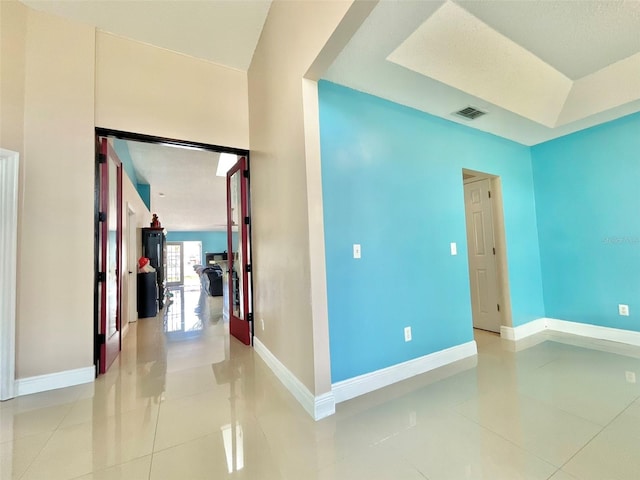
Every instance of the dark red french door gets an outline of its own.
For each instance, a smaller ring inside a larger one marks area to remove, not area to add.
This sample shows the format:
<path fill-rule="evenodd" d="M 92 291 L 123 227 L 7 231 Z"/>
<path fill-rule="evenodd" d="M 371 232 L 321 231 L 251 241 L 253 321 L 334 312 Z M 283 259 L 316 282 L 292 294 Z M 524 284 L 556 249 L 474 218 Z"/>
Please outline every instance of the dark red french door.
<path fill-rule="evenodd" d="M 252 320 L 251 311 L 250 270 L 249 225 L 248 202 L 249 198 L 248 183 L 248 167 L 246 157 L 240 157 L 239 161 L 227 172 L 227 222 L 228 246 L 229 316 L 230 333 L 246 345 L 251 345 Z"/>
<path fill-rule="evenodd" d="M 121 348 L 121 269 L 122 231 L 122 165 L 114 150 L 105 137 L 98 137 L 99 161 L 99 206 L 98 233 L 99 237 L 98 268 L 98 333 L 97 340 L 99 347 L 99 373 L 105 373 L 117 356 Z"/>

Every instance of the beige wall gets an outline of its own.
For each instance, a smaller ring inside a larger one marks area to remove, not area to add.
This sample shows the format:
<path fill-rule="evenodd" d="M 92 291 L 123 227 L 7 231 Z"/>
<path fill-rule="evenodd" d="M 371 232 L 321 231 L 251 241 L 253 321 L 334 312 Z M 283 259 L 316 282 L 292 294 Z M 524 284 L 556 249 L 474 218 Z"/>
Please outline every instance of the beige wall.
<path fill-rule="evenodd" d="M 177 139 L 195 141 L 217 145 L 247 149 L 249 144 L 248 119 L 247 73 L 102 32 L 96 32 L 96 126 Z"/>
<path fill-rule="evenodd" d="M 326 294 L 324 286 L 311 281 L 317 272 L 317 261 L 311 272 L 311 256 L 324 258 L 323 251 L 310 251 L 310 246 L 324 242 L 318 238 L 317 217 L 319 211 L 321 225 L 321 205 L 317 206 L 318 196 L 317 183 L 309 191 L 307 179 L 319 181 L 319 169 L 312 167 L 307 172 L 306 141 L 317 141 L 317 120 L 309 124 L 317 107 L 313 103 L 314 87 L 307 83 L 303 95 L 303 78 L 353 2 L 326 2 L 318 1 L 296 2 L 275 1 L 272 5 L 249 71 L 249 92 L 253 253 L 255 295 L 254 302 L 256 323 L 255 334 L 276 357 L 316 396 L 331 390 L 329 369 L 328 330 L 326 315 Z"/>
<path fill-rule="evenodd" d="M 24 116 L 24 86 L 27 8 L 16 1 L 0 1 L 0 146 L 23 154 Z"/>
<path fill-rule="evenodd" d="M 32 10 L 16 2 L 3 0 L 0 4 L 2 52 L 0 68 L 0 140 L 2 147 L 21 152 L 21 165 L 19 222 L 16 379 L 93 366 L 94 153 L 94 126 L 243 148 L 249 147 L 246 74 L 160 49 L 96 32 L 91 27 Z M 96 83 L 96 72 L 100 72 L 100 81 Z M 148 209 L 142 222 L 148 222 Z M 99 43 L 96 57 L 96 35 Z"/>
<path fill-rule="evenodd" d="M 26 26 L 23 177 L 20 184 L 22 204 L 18 214 L 21 220 L 18 258 L 17 341 L 16 377 L 20 378 L 91 366 L 93 362 L 93 250 L 94 149 L 93 145 L 94 95 L 94 30 L 90 28 L 28 9 Z"/>

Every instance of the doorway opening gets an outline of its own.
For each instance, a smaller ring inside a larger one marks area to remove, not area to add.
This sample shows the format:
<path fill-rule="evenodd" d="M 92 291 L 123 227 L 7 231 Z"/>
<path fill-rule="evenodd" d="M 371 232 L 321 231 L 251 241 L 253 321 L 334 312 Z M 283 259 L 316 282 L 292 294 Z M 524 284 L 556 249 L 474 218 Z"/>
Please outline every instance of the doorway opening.
<path fill-rule="evenodd" d="M 463 169 L 462 173 L 464 190 L 469 276 L 473 323 L 474 328 L 500 333 L 502 326 L 512 326 L 507 260 L 501 181 L 499 176 L 471 170 Z"/>
<path fill-rule="evenodd" d="M 195 267 L 202 264 L 203 252 L 201 241 L 185 241 L 181 242 L 183 246 L 183 283 L 186 288 L 199 288 L 200 284 L 200 280 Z"/>
<path fill-rule="evenodd" d="M 122 314 L 123 322 L 122 335 L 124 336 L 128 331 L 128 324 L 137 320 L 137 300 L 133 294 L 132 282 L 136 282 L 137 259 L 136 256 L 137 233 L 135 223 L 136 214 L 135 209 L 128 201 L 125 201 L 126 207 L 123 211 L 124 219 L 122 242 L 123 257 L 122 276 L 123 280 L 122 285 Z"/>
<path fill-rule="evenodd" d="M 188 290 L 199 289 L 201 285 L 201 282 L 197 271 L 199 266 L 204 266 L 203 262 L 202 241 L 167 241 L 167 246 L 166 261 L 167 265 L 166 282 L 168 288 L 177 287 L 183 287 Z M 179 236 L 179 232 L 173 234 Z"/>
<path fill-rule="evenodd" d="M 118 155 L 128 188 L 124 195 L 133 195 L 137 202 L 133 208 L 120 196 L 120 211 L 125 210 L 125 221 L 116 222 L 113 237 L 122 239 L 124 232 L 126 245 L 118 244 L 117 266 L 112 269 L 119 281 L 118 288 L 127 288 L 127 294 L 116 296 L 117 312 L 127 313 L 127 319 L 118 313 L 109 332 L 118 336 L 120 346 L 122 334 L 129 322 L 136 320 L 138 312 L 130 303 L 123 305 L 124 299 L 136 301 L 136 282 L 123 281 L 128 272 L 137 273 L 137 258 L 146 256 L 156 271 L 157 287 L 147 297 L 153 302 L 156 294 L 157 313 L 150 313 L 166 323 L 176 323 L 175 315 L 186 308 L 195 309 L 199 315 L 202 298 L 192 302 L 192 297 L 197 298 L 201 289 L 202 269 L 196 268 L 206 266 L 205 249 L 225 253 L 231 248 L 230 261 L 216 265 L 220 277 L 214 288 L 204 290 L 212 296 L 220 296 L 215 305 L 222 304 L 222 288 L 223 282 L 231 290 L 241 288 L 240 297 L 249 299 L 241 319 L 228 314 L 230 334 L 249 345 L 253 335 L 251 293 L 251 284 L 235 281 L 234 267 L 245 275 L 250 269 L 250 207 L 248 203 L 248 184 L 243 196 L 242 219 L 232 225 L 228 210 L 231 173 L 238 171 L 237 166 L 241 165 L 240 175 L 248 180 L 249 152 L 245 150 L 97 128 L 96 139 L 100 144 L 104 140 Z M 95 362 L 98 371 L 104 372 L 109 365 L 103 363 L 99 353 L 104 342 L 104 328 L 100 322 L 102 313 L 100 295 L 101 269 L 105 262 L 96 261 Z M 103 216 L 100 185 L 97 175 L 96 192 L 96 258 L 101 249 L 101 238 L 111 238 L 98 235 Z M 162 236 L 159 241 L 145 249 L 144 235 L 147 231 Z M 156 155 L 153 160 L 141 174 L 134 160 Z M 179 192 L 168 191 L 160 187 L 159 176 L 173 182 Z M 223 155 L 234 160 L 220 175 L 216 173 L 216 165 L 220 169 Z M 191 238 L 171 239 L 171 233 L 197 237 L 208 234 L 207 241 Z M 233 231 L 247 241 L 238 244 L 230 240 L 227 233 Z M 231 299 L 239 296 L 234 292 L 225 297 L 228 301 L 227 312 L 232 312 Z M 171 213 L 162 214 L 168 200 L 171 204 Z M 132 254 L 136 260 L 133 270 L 129 261 Z M 217 211 L 214 219 L 210 218 L 213 210 Z M 198 182 L 207 179 L 208 184 Z M 192 292 L 188 296 L 185 287 Z"/>
<path fill-rule="evenodd" d="M 166 283 L 167 287 L 180 286 L 184 285 L 184 257 L 183 242 L 167 242 L 166 247 Z"/>

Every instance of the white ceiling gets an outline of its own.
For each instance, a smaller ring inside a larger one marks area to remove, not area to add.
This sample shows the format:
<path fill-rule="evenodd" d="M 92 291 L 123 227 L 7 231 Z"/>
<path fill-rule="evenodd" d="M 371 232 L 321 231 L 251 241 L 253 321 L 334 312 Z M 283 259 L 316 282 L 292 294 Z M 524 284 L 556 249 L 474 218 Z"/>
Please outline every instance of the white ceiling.
<path fill-rule="evenodd" d="M 532 145 L 635 112 L 640 110 L 640 1 L 622 1 L 461 1 L 381 1 L 323 77 L 328 80 L 528 145 Z M 471 105 L 489 113 L 471 122 L 451 115 L 456 111 Z"/>
<path fill-rule="evenodd" d="M 640 52 L 640 9 L 637 1 L 545 1 L 541 2 L 503 1 L 482 2 L 462 0 L 457 3 L 480 20 L 492 26 L 496 30 L 531 52 L 572 80 L 576 80 L 630 56 Z"/>
<path fill-rule="evenodd" d="M 249 66 L 271 4 L 271 0 L 231 0 L 221 1 L 199 0 L 30 0 L 20 0 L 27 6 L 88 24 L 108 32 L 245 71 Z"/>
<path fill-rule="evenodd" d="M 131 141 L 126 141 L 139 182 L 151 184 L 151 212 L 157 213 L 162 226 L 168 231 L 198 231 L 225 230 L 227 218 L 226 209 L 226 177 L 216 177 L 219 154 L 214 152 L 174 147 L 163 145 Z"/>

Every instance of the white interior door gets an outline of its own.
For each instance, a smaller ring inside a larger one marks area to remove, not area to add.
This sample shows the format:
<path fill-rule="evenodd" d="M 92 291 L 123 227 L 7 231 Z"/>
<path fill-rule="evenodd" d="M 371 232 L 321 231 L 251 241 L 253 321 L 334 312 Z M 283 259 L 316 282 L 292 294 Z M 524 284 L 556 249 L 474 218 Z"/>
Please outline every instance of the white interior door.
<path fill-rule="evenodd" d="M 496 332 L 500 331 L 501 321 L 498 291 L 492 207 L 492 200 L 490 194 L 490 179 L 481 179 L 464 185 L 468 253 L 473 323 L 475 328 Z"/>

